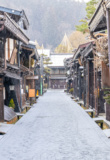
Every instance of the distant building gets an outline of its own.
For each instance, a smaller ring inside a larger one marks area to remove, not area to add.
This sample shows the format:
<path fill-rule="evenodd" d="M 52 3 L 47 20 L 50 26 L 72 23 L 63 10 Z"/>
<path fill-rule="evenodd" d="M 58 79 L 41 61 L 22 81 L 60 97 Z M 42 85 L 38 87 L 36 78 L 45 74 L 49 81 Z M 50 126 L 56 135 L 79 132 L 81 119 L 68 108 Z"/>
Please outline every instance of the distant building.
<path fill-rule="evenodd" d="M 51 52 L 50 57 L 52 64 L 48 66 L 50 67 L 48 68 L 51 68 L 51 72 L 50 76 L 49 87 L 53 89 L 65 89 L 66 87 L 66 74 L 64 66 L 64 59 L 67 58 L 71 57 L 74 55 L 71 53 L 66 53 L 68 54 L 63 53 L 57 54 L 59 53 L 55 54 L 57 53 L 52 53 Z"/>
<path fill-rule="evenodd" d="M 50 57 L 50 49 L 37 49 L 39 55 L 44 55 L 48 57 Z"/>

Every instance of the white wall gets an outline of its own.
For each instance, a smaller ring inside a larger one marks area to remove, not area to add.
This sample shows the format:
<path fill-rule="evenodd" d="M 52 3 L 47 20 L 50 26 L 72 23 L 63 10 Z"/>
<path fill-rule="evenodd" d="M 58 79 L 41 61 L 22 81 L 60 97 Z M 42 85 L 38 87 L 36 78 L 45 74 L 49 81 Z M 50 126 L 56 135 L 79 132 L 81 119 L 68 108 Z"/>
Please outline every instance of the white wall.
<path fill-rule="evenodd" d="M 67 58 L 73 57 L 73 55 L 69 54 L 51 54 L 50 57 L 52 64 L 48 65 L 51 66 L 64 66 L 64 59 Z"/>
<path fill-rule="evenodd" d="M 50 56 L 50 49 L 37 49 L 39 55 L 43 54 L 48 56 L 49 58 Z"/>
<path fill-rule="evenodd" d="M 8 50 L 10 50 L 10 59 L 14 48 L 14 40 L 13 39 L 9 39 L 9 47 L 8 44 L 8 39 L 7 39 L 5 47 L 6 55 L 6 60 L 10 60 L 8 58 Z"/>

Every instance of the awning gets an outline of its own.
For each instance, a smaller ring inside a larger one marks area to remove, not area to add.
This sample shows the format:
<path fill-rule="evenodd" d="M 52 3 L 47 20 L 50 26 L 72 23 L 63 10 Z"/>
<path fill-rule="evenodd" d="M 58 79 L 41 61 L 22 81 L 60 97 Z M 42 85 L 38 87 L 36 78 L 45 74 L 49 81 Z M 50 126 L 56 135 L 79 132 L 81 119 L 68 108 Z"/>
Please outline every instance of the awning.
<path fill-rule="evenodd" d="M 5 77 L 9 77 L 14 79 L 21 80 L 22 78 L 18 75 L 17 74 L 6 71 L 2 72 L 5 74 Z"/>

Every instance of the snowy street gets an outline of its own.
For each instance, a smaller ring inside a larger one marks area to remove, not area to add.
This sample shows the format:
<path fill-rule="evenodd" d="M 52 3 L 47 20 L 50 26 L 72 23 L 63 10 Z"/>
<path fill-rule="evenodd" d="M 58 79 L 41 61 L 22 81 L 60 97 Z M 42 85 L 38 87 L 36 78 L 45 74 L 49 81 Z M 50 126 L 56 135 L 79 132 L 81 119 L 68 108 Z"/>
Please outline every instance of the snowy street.
<path fill-rule="evenodd" d="M 43 96 L 38 99 L 38 103 L 33 106 L 8 132 L 0 141 L 0 160 L 110 160 L 110 140 L 105 136 L 103 132 L 88 114 L 62 90 L 48 90 Z"/>

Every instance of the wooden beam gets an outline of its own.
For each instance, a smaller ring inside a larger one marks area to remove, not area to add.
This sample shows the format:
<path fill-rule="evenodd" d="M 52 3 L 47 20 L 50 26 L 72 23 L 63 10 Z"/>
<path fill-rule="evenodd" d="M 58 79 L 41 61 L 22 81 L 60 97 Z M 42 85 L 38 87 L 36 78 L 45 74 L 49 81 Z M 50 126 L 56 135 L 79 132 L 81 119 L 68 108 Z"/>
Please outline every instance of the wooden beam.
<path fill-rule="evenodd" d="M 33 49 L 22 46 L 22 48 L 29 51 L 33 51 Z"/>
<path fill-rule="evenodd" d="M 10 64 L 14 64 L 15 59 L 17 54 L 17 49 L 15 47 L 14 49 L 11 56 L 10 60 Z"/>
<path fill-rule="evenodd" d="M 10 60 L 10 39 L 8 37 L 7 43 L 8 41 L 8 46 L 7 44 L 8 48 L 8 60 Z"/>

